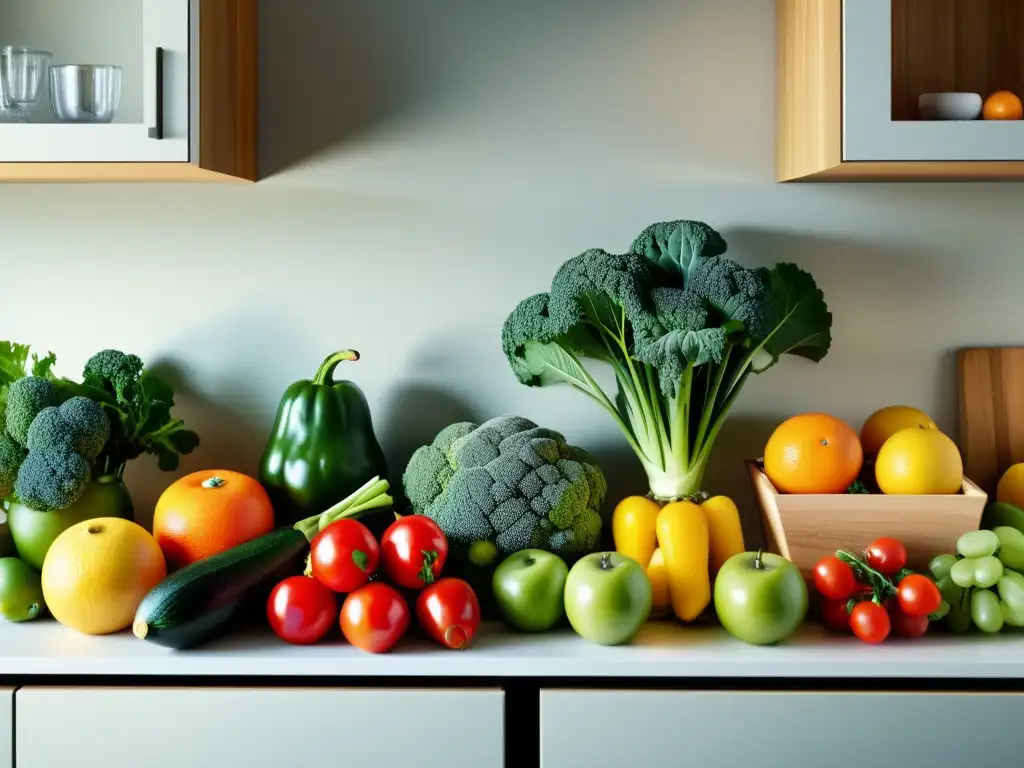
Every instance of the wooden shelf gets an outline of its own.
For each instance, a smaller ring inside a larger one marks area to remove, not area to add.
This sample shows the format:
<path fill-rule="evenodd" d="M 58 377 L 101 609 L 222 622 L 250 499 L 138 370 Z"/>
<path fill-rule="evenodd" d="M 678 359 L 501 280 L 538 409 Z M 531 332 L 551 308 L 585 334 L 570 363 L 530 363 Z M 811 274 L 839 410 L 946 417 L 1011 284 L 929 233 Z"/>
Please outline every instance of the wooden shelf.
<path fill-rule="evenodd" d="M 847 7 L 849 0 L 777 0 L 777 118 L 776 177 L 779 182 L 1013 181 L 1024 180 L 1024 122 L 921 122 L 916 119 L 916 101 L 920 93 L 936 90 L 967 90 L 985 95 L 996 89 L 1024 91 L 1024 60 L 1019 43 L 1024 37 L 1024 5 L 994 0 L 857 0 L 858 5 Z M 864 43 L 866 34 L 885 36 L 855 50 L 844 48 L 844 23 L 846 47 L 852 39 Z M 851 103 L 863 108 L 866 98 L 871 109 L 850 109 Z M 880 82 L 889 88 L 869 90 Z"/>

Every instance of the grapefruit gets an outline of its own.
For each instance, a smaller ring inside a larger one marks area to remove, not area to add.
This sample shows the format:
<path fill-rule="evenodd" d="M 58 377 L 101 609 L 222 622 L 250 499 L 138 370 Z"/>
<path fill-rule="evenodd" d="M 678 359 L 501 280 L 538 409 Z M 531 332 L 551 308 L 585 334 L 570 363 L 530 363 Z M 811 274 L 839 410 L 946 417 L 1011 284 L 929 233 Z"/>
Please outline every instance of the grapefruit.
<path fill-rule="evenodd" d="M 1008 468 L 999 480 L 996 491 L 996 501 L 1008 503 L 1024 510 L 1024 463 L 1017 463 Z"/>
<path fill-rule="evenodd" d="M 42 591 L 48 609 L 57 621 L 84 634 L 98 635 L 116 632 L 131 626 L 136 612 L 144 596 L 167 575 L 165 558 L 155 539 L 139 524 L 120 518 L 97 518 L 73 525 L 58 536 L 47 552 L 42 571 Z"/>
<path fill-rule="evenodd" d="M 790 494 L 843 494 L 858 477 L 863 464 L 863 451 L 857 433 L 842 420 L 828 414 L 808 413 L 792 417 L 778 426 L 769 439 L 764 452 L 764 471 L 778 492 Z"/>
<path fill-rule="evenodd" d="M 910 406 L 900 405 L 894 405 L 882 408 L 876 411 L 867 419 L 862 428 L 860 438 L 865 455 L 876 456 L 887 439 L 900 430 L 913 427 L 919 427 L 937 429 L 937 426 L 928 415 L 919 409 Z"/>
<path fill-rule="evenodd" d="M 879 452 L 875 464 L 875 476 L 880 490 L 885 494 L 898 495 L 920 495 L 953 494 L 960 492 L 963 481 L 963 467 L 961 455 L 953 440 L 938 429 L 914 427 L 898 431 L 886 441 Z"/>

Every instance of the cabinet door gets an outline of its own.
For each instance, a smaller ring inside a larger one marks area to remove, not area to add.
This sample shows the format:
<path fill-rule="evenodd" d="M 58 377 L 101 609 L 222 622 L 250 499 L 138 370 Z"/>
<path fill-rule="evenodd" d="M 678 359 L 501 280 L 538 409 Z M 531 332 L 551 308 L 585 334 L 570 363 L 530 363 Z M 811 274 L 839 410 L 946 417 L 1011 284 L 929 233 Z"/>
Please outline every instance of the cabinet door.
<path fill-rule="evenodd" d="M 819 764 L 835 768 L 906 768 L 912 766 L 955 768 L 979 764 L 998 766 L 1020 765 L 1021 743 L 1018 724 L 1024 719 L 1024 694 L 870 693 L 676 692 L 544 690 L 541 695 L 541 768 L 572 768 L 589 765 L 635 765 L 647 768 L 703 768 L 707 766 L 791 766 Z"/>
<path fill-rule="evenodd" d="M 187 162 L 190 158 L 190 77 L 195 59 L 192 30 L 198 21 L 198 3 L 191 0 L 10 0 L 0 5 L 0 23 L 4 30 L 4 44 L 49 54 L 49 58 L 12 50 L 0 67 L 0 162 Z M 61 120 L 51 97 L 56 93 L 85 95 L 84 104 L 102 89 L 101 80 L 81 73 L 68 77 L 63 88 L 54 88 L 51 79 L 63 65 L 112 65 L 120 68 L 119 103 L 110 122 L 70 122 L 70 111 Z M 39 82 L 33 98 L 32 82 Z"/>
<path fill-rule="evenodd" d="M 414 766 L 418 768 L 450 768 L 454 765 L 501 768 L 503 761 L 503 691 L 497 690 L 371 689 L 118 688 L 23 687 L 16 692 L 16 759 L 18 768 L 53 768 L 57 766 L 101 766 L 105 768 L 224 768 L 228 766 L 279 768 L 286 766 Z"/>
<path fill-rule="evenodd" d="M 14 727 L 13 710 L 15 689 L 11 687 L 0 687 L 0 768 L 13 768 L 13 749 Z"/>

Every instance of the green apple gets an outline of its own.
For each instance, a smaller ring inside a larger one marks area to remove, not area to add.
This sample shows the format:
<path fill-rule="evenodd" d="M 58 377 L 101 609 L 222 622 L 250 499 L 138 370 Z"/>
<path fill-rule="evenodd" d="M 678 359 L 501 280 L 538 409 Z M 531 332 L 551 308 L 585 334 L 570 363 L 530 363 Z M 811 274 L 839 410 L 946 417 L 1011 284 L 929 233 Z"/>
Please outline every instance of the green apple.
<path fill-rule="evenodd" d="M 644 568 L 634 560 L 616 552 L 601 552 L 583 556 L 570 570 L 565 584 L 564 601 L 566 614 L 574 630 L 587 640 L 604 645 L 617 645 L 630 642 L 650 615 L 652 604 L 652 586 Z"/>
<path fill-rule="evenodd" d="M 41 570 L 47 551 L 55 539 L 69 527 L 84 521 L 101 517 L 133 518 L 133 507 L 131 498 L 122 482 L 101 479 L 90 482 L 80 498 L 67 509 L 50 512 L 35 511 L 18 502 L 12 502 L 7 510 L 7 522 L 19 557 L 37 570 Z"/>
<path fill-rule="evenodd" d="M 791 636 L 803 622 L 808 610 L 808 591 L 803 576 L 793 563 L 779 555 L 757 551 L 736 554 L 723 564 L 716 577 L 714 588 L 714 604 L 719 620 L 728 632 L 747 643 L 762 645 L 777 643 Z"/>
<path fill-rule="evenodd" d="M 492 586 L 495 601 L 509 626 L 522 631 L 535 632 L 549 630 L 564 616 L 563 596 L 566 579 L 569 571 L 567 565 L 558 555 L 539 549 L 529 549 L 512 554 L 496 567 L 493 575 Z"/>

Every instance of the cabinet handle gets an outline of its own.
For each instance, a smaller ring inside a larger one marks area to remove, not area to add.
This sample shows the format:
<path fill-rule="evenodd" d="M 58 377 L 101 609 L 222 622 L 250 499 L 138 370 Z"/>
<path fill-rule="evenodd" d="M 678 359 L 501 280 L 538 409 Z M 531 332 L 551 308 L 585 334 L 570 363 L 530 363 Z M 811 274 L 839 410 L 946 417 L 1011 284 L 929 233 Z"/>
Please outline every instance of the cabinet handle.
<path fill-rule="evenodd" d="M 156 123 L 155 127 L 149 128 L 149 138 L 157 140 L 164 140 L 164 49 L 161 47 L 156 47 L 156 102 L 155 100 Z"/>

